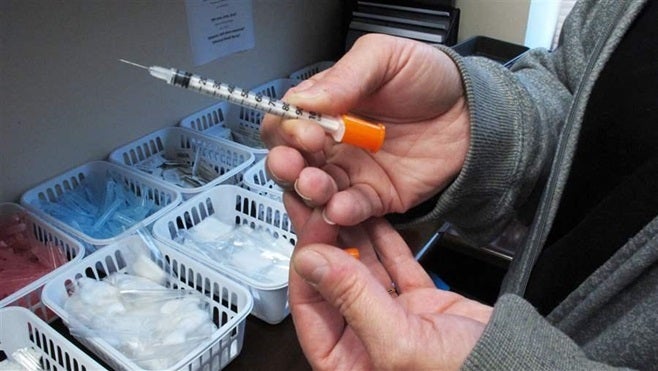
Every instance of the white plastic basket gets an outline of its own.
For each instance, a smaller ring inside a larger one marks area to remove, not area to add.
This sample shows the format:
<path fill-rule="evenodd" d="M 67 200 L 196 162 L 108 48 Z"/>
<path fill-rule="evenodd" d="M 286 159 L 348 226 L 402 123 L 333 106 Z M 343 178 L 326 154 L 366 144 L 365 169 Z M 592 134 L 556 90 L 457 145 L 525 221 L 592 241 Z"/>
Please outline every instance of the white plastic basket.
<path fill-rule="evenodd" d="M 267 174 L 265 167 L 265 163 L 266 159 L 262 159 L 246 170 L 243 177 L 243 185 L 252 191 L 262 195 L 266 195 L 276 200 L 282 201 L 283 189 L 272 180 Z"/>
<path fill-rule="evenodd" d="M 198 131 L 203 132 L 203 134 L 224 139 L 231 139 L 230 130 L 226 121 L 228 112 L 231 105 L 225 101 L 221 101 L 184 118 L 179 122 L 179 126 Z"/>
<path fill-rule="evenodd" d="M 288 77 L 292 79 L 303 80 L 307 79 L 316 74 L 329 68 L 336 63 L 332 61 L 321 61 L 308 66 L 307 66 L 292 73 Z"/>
<path fill-rule="evenodd" d="M 21 196 L 21 205 L 67 233 L 81 240 L 89 251 L 93 251 L 97 248 L 110 244 L 125 236 L 133 233 L 138 229 L 148 226 L 160 216 L 172 209 L 182 201 L 182 196 L 177 190 L 166 184 L 157 181 L 148 176 L 130 168 L 105 161 L 93 161 L 70 170 L 27 191 Z M 121 182 L 127 191 L 139 196 L 144 196 L 158 205 L 159 209 L 124 231 L 108 238 L 95 238 L 51 215 L 44 211 L 40 205 L 40 201 L 56 202 L 59 197 L 85 184 L 95 188 L 104 187 L 110 175 Z"/>
<path fill-rule="evenodd" d="M 230 185 L 220 185 L 183 203 L 154 223 L 153 228 L 153 233 L 156 238 L 169 244 L 197 260 L 223 273 L 247 286 L 254 299 L 253 315 L 271 324 L 279 323 L 290 313 L 287 299 L 288 287 L 287 278 L 280 282 L 272 282 L 266 283 L 251 277 L 229 267 L 223 266 L 219 262 L 211 261 L 205 256 L 175 241 L 182 231 L 190 230 L 207 218 L 212 217 L 227 225 L 246 226 L 256 229 L 264 229 L 277 239 L 281 239 L 293 245 L 297 239 L 282 202 L 254 193 L 246 189 Z"/>
<path fill-rule="evenodd" d="M 157 181 L 167 183 L 187 198 L 220 184 L 235 184 L 240 181 L 241 173 L 254 162 L 254 156 L 247 147 L 235 143 L 228 140 L 223 140 L 212 137 L 198 131 L 180 127 L 170 127 L 156 131 L 130 143 L 114 150 L 108 157 L 111 162 L 128 166 L 140 171 L 140 165 L 154 158 L 163 157 L 170 160 L 177 159 L 182 160 L 186 166 L 198 165 L 203 167 L 212 176 L 211 180 L 200 186 L 185 187 L 154 176 Z"/>
<path fill-rule="evenodd" d="M 33 348 L 40 356 L 40 363 L 41 369 L 50 370 L 91 371 L 106 369 L 73 344 L 30 311 L 21 307 L 0 308 L 0 351 L 8 356 L 15 352 L 28 348 Z"/>
<path fill-rule="evenodd" d="M 180 126 L 200 131 L 209 135 L 216 135 L 225 133 L 225 128 L 230 129 L 233 141 L 249 147 L 257 161 L 265 157 L 268 151 L 260 139 L 260 124 L 264 114 L 260 111 L 229 104 L 225 102 L 219 102 L 184 118 L 179 122 Z M 267 82 L 250 89 L 252 92 L 279 99 L 283 97 L 287 90 L 300 82 L 296 79 L 282 78 Z"/>
<path fill-rule="evenodd" d="M 59 247 L 67 258 L 68 262 L 34 281 L 1 300 L 0 301 L 0 307 L 18 306 L 25 307 L 47 322 L 51 322 L 57 318 L 52 312 L 48 310 L 41 300 L 41 292 L 43 287 L 48 280 L 69 265 L 74 264 L 80 261 L 84 255 L 85 250 L 81 243 L 77 241 L 72 237 L 57 229 L 47 222 L 28 210 L 17 204 L 11 203 L 2 203 L 0 206 L 0 219 L 14 215 L 21 214 L 25 215 L 25 219 L 28 224 L 28 230 L 32 233 L 36 240 L 43 243 L 45 248 L 46 244 Z"/>
<path fill-rule="evenodd" d="M 169 278 L 173 287 L 197 290 L 203 294 L 217 329 L 212 335 L 209 340 L 198 346 L 172 366 L 170 370 L 217 370 L 224 367 L 239 355 L 243 344 L 245 328 L 245 321 L 253 305 L 253 300 L 245 288 L 222 275 L 161 243 L 156 242 L 162 254 L 162 259 L 151 256 L 152 261 L 169 273 L 174 272 L 178 278 Z M 76 279 L 82 277 L 100 279 L 114 272 L 125 272 L 136 255 L 129 252 L 138 244 L 146 245 L 138 235 L 132 235 L 105 247 L 84 259 L 78 264 L 60 273 L 44 287 L 42 301 L 68 325 L 72 316 L 63 308 L 70 295 L 72 285 L 76 285 Z M 76 339 L 114 369 L 129 370 L 137 370 L 141 368 L 101 338 L 86 338 L 79 337 Z"/>

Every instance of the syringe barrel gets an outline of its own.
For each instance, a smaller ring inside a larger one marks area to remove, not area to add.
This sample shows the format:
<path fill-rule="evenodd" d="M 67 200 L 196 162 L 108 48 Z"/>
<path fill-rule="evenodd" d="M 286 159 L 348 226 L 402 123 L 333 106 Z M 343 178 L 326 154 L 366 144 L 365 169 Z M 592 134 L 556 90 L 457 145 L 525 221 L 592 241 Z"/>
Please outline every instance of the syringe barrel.
<path fill-rule="evenodd" d="M 315 121 L 328 132 L 338 141 L 343 137 L 344 127 L 341 119 L 336 117 L 329 116 L 325 116 L 319 113 L 305 110 L 272 97 L 257 93 L 252 92 L 238 87 L 208 79 L 182 71 L 177 70 L 171 80 L 171 84 L 179 86 L 211 96 L 216 97 L 237 105 L 273 114 L 282 117 L 290 119 L 302 119 Z"/>
<path fill-rule="evenodd" d="M 148 69 L 152 76 L 164 80 L 169 84 L 196 91 L 200 93 L 222 99 L 234 104 L 272 114 L 289 119 L 300 119 L 313 121 L 319 124 L 335 141 L 348 143 L 374 152 L 378 151 L 383 143 L 386 128 L 381 124 L 374 124 L 362 119 L 347 114 L 340 117 L 325 115 L 311 111 L 307 111 L 283 101 L 261 94 L 248 91 L 234 86 L 204 78 L 181 70 L 153 66 Z"/>

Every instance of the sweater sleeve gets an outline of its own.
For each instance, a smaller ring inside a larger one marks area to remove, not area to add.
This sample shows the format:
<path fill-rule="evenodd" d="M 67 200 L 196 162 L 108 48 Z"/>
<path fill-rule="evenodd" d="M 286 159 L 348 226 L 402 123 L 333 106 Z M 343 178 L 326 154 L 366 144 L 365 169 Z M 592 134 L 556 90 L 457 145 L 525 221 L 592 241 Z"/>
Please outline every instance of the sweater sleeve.
<path fill-rule="evenodd" d="M 542 63 L 551 64 L 545 51 L 534 51 L 525 59 L 542 60 L 534 63 L 532 67 L 516 73 L 493 61 L 478 57 L 461 57 L 444 47 L 460 69 L 470 113 L 471 131 L 471 142 L 465 162 L 459 175 L 441 194 L 432 211 L 423 218 L 443 219 L 449 222 L 466 238 L 478 244 L 489 242 L 499 234 L 513 218 L 517 218 L 522 208 L 528 208 L 528 201 L 546 176 L 555 150 L 558 135 L 572 96 L 568 88 Z"/>
<path fill-rule="evenodd" d="M 561 33 L 559 46 L 553 51 L 532 48 L 509 69 L 493 61 L 479 57 L 462 57 L 449 47 L 437 46 L 452 58 L 460 71 L 470 115 L 471 143 L 461 171 L 451 185 L 441 192 L 431 211 L 411 222 L 441 219 L 450 222 L 463 237 L 477 244 L 488 243 L 499 235 L 513 219 L 522 220 L 521 215 L 532 216 L 547 179 L 561 133 L 566 121 L 573 123 L 582 119 L 588 92 L 582 92 L 582 86 L 589 86 L 596 76 L 589 76 L 590 70 L 600 68 L 598 60 L 594 66 L 592 59 L 606 39 L 602 37 L 617 24 L 619 11 L 626 7 L 627 2 L 600 2 L 593 0 L 584 0 L 577 3 L 565 21 Z"/>
<path fill-rule="evenodd" d="M 543 317 L 526 301 L 516 295 L 508 294 L 500 297 L 496 304 L 490 321 L 486 327 L 483 334 L 462 366 L 462 370 L 488 370 L 492 369 L 511 370 L 602 370 L 614 369 L 610 366 L 590 360 L 573 340 L 553 326 Z"/>
<path fill-rule="evenodd" d="M 452 58 L 460 71 L 470 115 L 471 143 L 462 169 L 455 180 L 434 201 L 432 210 L 414 221 L 441 219 L 450 222 L 463 237 L 477 244 L 487 243 L 499 235 L 513 219 L 523 220 L 522 215 L 532 216 L 547 178 L 564 124 L 577 99 L 586 99 L 586 96 L 576 97 L 581 83 L 586 77 L 589 60 L 601 39 L 600 35 L 612 22 L 613 7 L 605 7 L 594 1 L 584 1 L 578 3 L 564 24 L 560 46 L 554 51 L 539 49 L 530 50 L 509 69 L 491 60 L 480 57 L 462 57 L 448 47 L 436 46 Z"/>

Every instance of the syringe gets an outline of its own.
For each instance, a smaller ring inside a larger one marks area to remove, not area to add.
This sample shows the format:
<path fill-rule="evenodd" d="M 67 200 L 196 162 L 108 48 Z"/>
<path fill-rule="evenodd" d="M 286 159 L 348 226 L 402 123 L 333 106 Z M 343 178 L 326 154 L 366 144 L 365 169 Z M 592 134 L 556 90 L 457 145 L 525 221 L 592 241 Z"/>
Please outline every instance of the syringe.
<path fill-rule="evenodd" d="M 375 153 L 379 150 L 383 143 L 385 135 L 385 126 L 379 123 L 374 124 L 363 119 L 350 115 L 333 116 L 325 115 L 311 111 L 307 111 L 278 99 L 255 93 L 227 84 L 213 81 L 191 73 L 176 69 L 157 66 L 148 67 L 122 59 L 120 61 L 149 71 L 152 76 L 165 81 L 169 84 L 225 100 L 234 104 L 291 119 L 302 119 L 317 122 L 336 142 L 348 143 Z"/>

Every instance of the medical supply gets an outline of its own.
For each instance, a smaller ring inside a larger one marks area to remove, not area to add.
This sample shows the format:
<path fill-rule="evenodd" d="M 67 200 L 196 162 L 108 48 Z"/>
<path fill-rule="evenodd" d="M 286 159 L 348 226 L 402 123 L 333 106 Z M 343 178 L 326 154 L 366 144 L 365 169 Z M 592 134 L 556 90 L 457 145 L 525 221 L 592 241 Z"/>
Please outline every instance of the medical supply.
<path fill-rule="evenodd" d="M 58 315 L 78 342 L 105 362 L 113 370 L 140 370 L 146 368 L 162 370 L 220 370 L 239 355 L 244 340 L 246 318 L 253 306 L 253 299 L 245 288 L 212 269 L 167 245 L 154 241 L 162 257 L 158 258 L 152 255 L 146 241 L 138 235 L 132 234 L 100 249 L 56 276 L 44 287 L 42 298 L 45 304 Z M 161 273 L 151 272 L 145 275 L 152 277 L 166 277 L 164 285 L 141 275 L 153 269 L 161 269 Z M 151 259 L 154 264 L 143 265 L 139 259 Z M 98 319 L 99 314 L 107 320 Z"/>
<path fill-rule="evenodd" d="M 276 115 L 289 119 L 301 119 L 313 121 L 317 123 L 338 142 L 347 143 L 374 152 L 378 151 L 383 143 L 385 135 L 385 126 L 381 124 L 374 124 L 360 118 L 351 115 L 331 116 L 311 111 L 306 111 L 300 108 L 280 100 L 251 92 L 241 88 L 207 79 L 195 74 L 172 68 L 166 68 L 158 66 L 144 66 L 120 58 L 120 61 L 134 66 L 148 70 L 153 77 L 163 80 L 169 84 L 225 100 L 238 105 Z"/>
<path fill-rule="evenodd" d="M 342 249 L 351 256 L 358 260 L 360 259 L 360 251 L 355 247 L 350 247 Z"/>
<path fill-rule="evenodd" d="M 25 192 L 21 198 L 21 205 L 68 233 L 81 240 L 88 252 L 92 252 L 134 232 L 138 229 L 151 223 L 163 214 L 172 209 L 182 200 L 182 195 L 172 185 L 136 170 L 106 161 L 91 161 L 63 173 Z"/>
<path fill-rule="evenodd" d="M 197 347 L 209 342 L 213 334 L 218 328 L 212 321 L 212 313 L 202 294 L 192 289 L 173 289 L 139 276 L 114 272 L 102 280 L 84 277 L 78 278 L 74 291 L 63 307 L 70 314 L 68 326 L 70 333 L 77 337 L 99 337 L 140 366 L 146 369 L 163 369 L 171 367 Z"/>
<path fill-rule="evenodd" d="M 0 302 L 0 307 L 17 306 L 27 308 L 44 321 L 51 322 L 57 318 L 45 305 L 41 300 L 42 288 L 50 279 L 69 266 L 77 263 L 83 258 L 85 251 L 82 243 L 70 235 L 60 230 L 17 203 L 0 203 L 0 224 L 9 221 L 18 220 L 25 225 L 25 232 L 14 236 L 10 239 L 0 237 L 0 244 L 8 244 L 4 247 L 0 247 L 0 252 L 12 245 L 15 254 L 17 247 L 9 241 L 21 239 L 27 248 L 29 243 L 30 255 L 46 256 L 48 261 L 53 257 L 63 257 L 65 262 L 50 271 L 19 288 L 10 289 L 6 288 L 17 278 L 14 274 L 22 276 L 30 275 L 29 270 L 19 267 L 19 263 L 15 261 L 0 260 Z M 30 258 L 32 265 L 42 265 Z M 9 295 L 4 297 L 9 291 Z M 52 250 L 56 248 L 57 252 Z"/>
<path fill-rule="evenodd" d="M 153 236 L 196 260 L 242 284 L 248 288 L 254 299 L 254 306 L 251 314 L 270 324 L 278 324 L 289 314 L 288 293 L 288 277 L 285 272 L 297 238 L 282 202 L 256 193 L 236 185 L 219 185 L 184 202 L 157 220 L 152 227 Z M 254 229 L 245 235 L 253 238 L 267 233 L 265 244 L 261 244 L 262 251 L 259 251 L 250 238 L 244 239 L 245 228 Z M 209 247 L 213 240 L 218 240 L 221 236 L 232 237 L 233 242 L 217 245 L 212 249 L 206 250 L 199 247 Z M 231 254 L 231 250 L 240 250 L 235 243 L 241 240 L 245 251 L 237 251 L 235 255 Z M 204 250 L 216 253 L 216 259 L 209 259 Z M 272 239 L 276 239 L 276 243 L 272 244 Z"/>
<path fill-rule="evenodd" d="M 206 136 L 197 131 L 181 127 L 167 127 L 155 131 L 113 150 L 108 157 L 110 162 L 130 167 L 151 175 L 160 181 L 174 187 L 185 199 L 220 184 L 234 184 L 240 181 L 241 173 L 253 163 L 254 155 L 245 147 L 232 142 Z"/>
<path fill-rule="evenodd" d="M 189 230 L 181 231 L 175 240 L 188 251 L 192 249 L 198 254 L 207 258 L 228 270 L 237 271 L 253 280 L 267 284 L 277 284 L 288 279 L 290 260 L 294 246 L 284 240 L 279 240 L 266 231 L 261 229 L 257 230 L 245 225 L 238 226 L 226 223 L 212 217 L 208 217 Z"/>
<path fill-rule="evenodd" d="M 106 239 L 120 234 L 126 229 L 131 227 L 155 212 L 161 208 L 146 194 L 136 195 L 118 179 L 114 178 L 110 173 L 102 187 L 96 187 L 84 181 L 77 187 L 53 200 L 40 199 L 39 205 L 42 210 L 86 234 L 96 239 Z"/>
<path fill-rule="evenodd" d="M 0 370 L 9 370 L 13 371 L 24 370 L 34 371 L 39 370 L 70 370 L 81 371 L 103 370 L 107 369 L 92 358 L 34 313 L 25 308 L 15 306 L 0 308 Z"/>
<path fill-rule="evenodd" d="M 68 262 L 65 252 L 61 247 L 52 242 L 39 240 L 30 227 L 31 223 L 30 217 L 23 211 L 17 208 L 15 213 L 6 215 L 0 215 L 0 301 L 6 298 L 24 287 L 29 285 L 45 275 Z"/>

